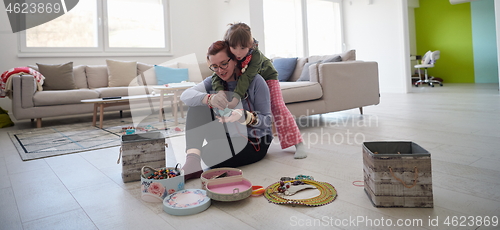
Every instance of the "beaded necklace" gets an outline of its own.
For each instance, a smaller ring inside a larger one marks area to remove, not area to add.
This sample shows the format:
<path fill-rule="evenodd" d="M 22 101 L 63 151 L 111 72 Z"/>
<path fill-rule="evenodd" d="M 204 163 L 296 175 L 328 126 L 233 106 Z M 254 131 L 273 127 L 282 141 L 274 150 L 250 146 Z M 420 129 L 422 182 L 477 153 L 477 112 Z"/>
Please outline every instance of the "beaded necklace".
<path fill-rule="evenodd" d="M 326 182 L 319 182 L 314 180 L 302 179 L 301 180 L 297 180 L 283 181 L 277 182 L 267 187 L 264 193 L 265 198 L 271 203 L 280 204 L 286 204 L 294 206 L 297 205 L 301 205 L 313 207 L 326 205 L 334 201 L 337 196 L 337 192 L 335 188 L 330 184 Z M 281 186 L 281 182 L 288 183 L 288 182 L 293 183 L 297 181 L 301 183 L 312 185 L 316 187 L 320 191 L 320 195 L 311 198 L 303 199 L 289 199 L 284 197 L 280 191 Z"/>

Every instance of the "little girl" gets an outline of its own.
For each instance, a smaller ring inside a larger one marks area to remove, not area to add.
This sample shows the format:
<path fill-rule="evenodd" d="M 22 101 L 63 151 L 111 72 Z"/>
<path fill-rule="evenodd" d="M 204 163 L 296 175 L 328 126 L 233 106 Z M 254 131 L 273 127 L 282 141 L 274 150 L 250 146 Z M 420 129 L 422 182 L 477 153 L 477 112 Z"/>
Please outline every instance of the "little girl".
<path fill-rule="evenodd" d="M 224 39 L 229 45 L 231 53 L 235 56 L 242 73 L 238 81 L 233 99 L 227 106 L 234 109 L 241 99 L 236 97 L 244 98 L 247 90 L 255 75 L 259 74 L 265 79 L 270 91 L 271 109 L 280 142 L 282 150 L 295 144 L 296 150 L 294 158 L 298 159 L 307 157 L 306 148 L 297 125 L 292 115 L 284 103 L 278 79 L 278 74 L 271 61 L 260 52 L 258 48 L 258 42 L 252 37 L 250 27 L 244 23 L 237 23 L 235 24 L 229 24 L 230 28 L 226 32 Z M 217 92 L 224 90 L 222 80 L 214 73 L 212 79 L 212 83 L 213 89 Z"/>

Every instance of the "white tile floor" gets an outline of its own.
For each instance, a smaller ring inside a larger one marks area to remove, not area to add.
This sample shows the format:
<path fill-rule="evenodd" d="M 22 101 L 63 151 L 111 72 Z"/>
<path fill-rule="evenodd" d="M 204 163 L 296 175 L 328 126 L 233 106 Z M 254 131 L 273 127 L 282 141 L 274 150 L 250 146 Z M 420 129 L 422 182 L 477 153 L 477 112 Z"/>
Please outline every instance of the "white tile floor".
<path fill-rule="evenodd" d="M 140 198 L 139 182 L 121 183 L 121 166 L 116 164 L 118 147 L 23 162 L 6 133 L 10 130 L 27 128 L 33 125 L 28 121 L 17 122 L 15 127 L 0 129 L 0 229 L 236 229 L 289 229 L 294 227 L 340 229 L 388 229 L 384 226 L 373 226 L 384 217 L 384 225 L 390 221 L 395 225 L 400 218 L 410 225 L 397 229 L 500 229 L 500 227 L 472 226 L 459 227 L 460 222 L 445 224 L 445 218 L 455 216 L 500 217 L 500 97 L 497 84 L 446 84 L 442 87 L 424 87 L 414 88 L 411 94 L 382 94 L 380 105 L 365 107 L 363 116 L 359 115 L 357 109 L 299 119 L 306 143 L 310 148 L 309 158 L 301 160 L 293 159 L 293 148 L 282 150 L 274 143 L 265 159 L 252 165 L 241 167 L 246 178 L 255 184 L 266 186 L 276 182 L 281 176 L 312 175 L 316 179 L 334 184 L 340 196 L 331 204 L 315 208 L 282 206 L 268 203 L 264 197 L 252 198 L 230 203 L 216 202 L 206 211 L 192 216 L 172 216 L 163 212 L 161 205 L 143 202 Z M 374 208 L 362 188 L 353 186 L 351 182 L 363 179 L 361 142 L 376 140 L 407 140 L 415 142 L 432 153 L 434 208 Z M 172 145 L 176 156 L 181 158 L 184 141 L 181 137 L 172 139 Z M 201 184 L 199 180 L 190 180 L 185 188 L 199 188 Z M 43 126 L 56 125 L 59 119 L 46 119 Z M 348 222 L 349 218 L 359 220 L 372 219 L 372 227 L 369 222 Z M 437 219 L 438 226 L 430 226 L 429 219 Z M 90 116 L 75 120 L 89 120 Z"/>

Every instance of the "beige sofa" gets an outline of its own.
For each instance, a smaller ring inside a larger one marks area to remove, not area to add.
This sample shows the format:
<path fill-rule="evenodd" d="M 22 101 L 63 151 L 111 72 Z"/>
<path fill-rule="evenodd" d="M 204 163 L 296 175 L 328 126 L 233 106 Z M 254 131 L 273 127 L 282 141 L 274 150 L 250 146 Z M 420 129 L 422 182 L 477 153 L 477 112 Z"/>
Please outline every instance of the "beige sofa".
<path fill-rule="evenodd" d="M 378 69 L 378 65 L 376 62 L 364 61 L 357 61 L 355 50 L 350 50 L 340 54 L 321 56 L 313 56 L 302 58 L 298 58 L 296 66 L 291 78 L 286 82 L 280 82 L 281 89 L 285 103 L 292 114 L 297 118 L 302 116 L 306 116 L 359 108 L 361 114 L 363 114 L 363 107 L 378 104 L 380 100 Z M 310 81 L 297 81 L 307 63 L 314 63 L 318 63 L 309 65 L 309 69 Z M 331 62 L 323 63 L 322 60 L 328 60 L 338 55 L 342 58 L 342 62 Z"/>
<path fill-rule="evenodd" d="M 306 58 L 298 58 L 295 69 L 289 81 L 280 83 L 284 100 L 291 113 L 296 117 L 339 111 L 356 108 L 361 108 L 365 106 L 379 104 L 378 66 L 376 62 L 355 61 L 355 51 L 351 50 L 340 55 L 343 62 L 320 63 L 309 65 L 310 81 L 296 81 L 300 76 L 306 63 L 327 59 L 336 55 L 322 56 L 313 56 Z M 127 87 L 108 87 L 108 73 L 106 65 L 88 66 L 76 66 L 72 69 L 77 89 L 65 90 L 49 90 L 37 91 L 34 79 L 31 75 L 13 76 L 12 113 L 17 120 L 28 119 L 37 119 L 37 126 L 40 127 L 42 118 L 91 113 L 93 112 L 93 104 L 82 104 L 80 100 L 117 96 L 137 95 L 151 92 L 155 82 L 153 65 L 137 63 L 137 82 Z M 189 67 L 189 80 L 199 81 L 212 74 L 205 63 L 198 63 Z M 128 110 L 130 106 L 116 106 L 105 110 L 109 111 Z M 200 75 L 200 79 L 196 77 L 192 78 L 192 75 Z M 196 73 L 192 74 L 194 68 Z"/>
<path fill-rule="evenodd" d="M 141 63 L 137 63 L 136 78 L 127 86 L 113 87 L 109 87 L 109 74 L 107 65 L 81 65 L 73 67 L 73 76 L 75 85 L 75 89 L 63 90 L 47 90 L 37 91 L 37 86 L 32 75 L 27 75 L 20 76 L 16 75 L 12 75 L 12 111 L 13 115 L 17 120 L 28 119 L 37 120 L 37 127 L 41 127 L 41 122 L 42 118 L 93 113 L 93 104 L 87 104 L 81 103 L 81 100 L 99 98 L 149 94 L 153 92 L 153 87 L 156 86 L 155 82 L 153 65 Z M 108 111 L 115 111 L 130 110 L 130 106 L 114 106 L 105 109 Z M 159 100 L 156 98 L 153 106 L 159 107 Z M 36 65 L 29 67 L 37 69 Z M 137 108 L 137 103 L 134 103 L 134 108 Z M 148 104 L 143 106 L 152 106 Z"/>

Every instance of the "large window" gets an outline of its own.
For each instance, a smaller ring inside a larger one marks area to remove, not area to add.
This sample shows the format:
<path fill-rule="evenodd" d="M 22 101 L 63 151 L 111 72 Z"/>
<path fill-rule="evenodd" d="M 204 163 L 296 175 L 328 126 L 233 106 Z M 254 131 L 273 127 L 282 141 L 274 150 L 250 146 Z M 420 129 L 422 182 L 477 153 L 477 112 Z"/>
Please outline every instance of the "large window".
<path fill-rule="evenodd" d="M 38 54 L 42 53 L 49 54 L 94 55 L 124 54 L 131 53 L 136 54 L 140 52 L 152 54 L 156 53 L 165 54 L 170 52 L 170 44 L 167 0 L 80 0 L 74 9 L 54 20 L 27 30 L 20 33 L 21 53 Z"/>
<path fill-rule="evenodd" d="M 265 54 L 269 57 L 301 57 L 313 55 L 324 55 L 338 53 L 342 52 L 343 42 L 343 37 L 341 7 L 341 0 L 264 0 L 264 21 L 265 43 Z"/>

